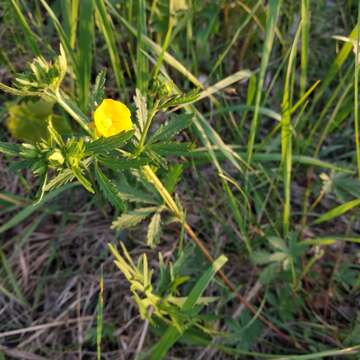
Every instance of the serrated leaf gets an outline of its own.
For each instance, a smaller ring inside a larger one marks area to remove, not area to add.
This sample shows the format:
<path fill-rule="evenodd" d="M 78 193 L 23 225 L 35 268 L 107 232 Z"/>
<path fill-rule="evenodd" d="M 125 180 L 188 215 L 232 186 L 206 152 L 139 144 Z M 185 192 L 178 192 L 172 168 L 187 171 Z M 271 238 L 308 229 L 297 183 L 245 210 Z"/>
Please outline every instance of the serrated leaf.
<path fill-rule="evenodd" d="M 163 182 L 165 186 L 169 193 L 172 193 L 174 190 L 181 177 L 183 170 L 183 166 L 180 164 L 175 164 L 171 166 L 170 166 L 165 178 Z"/>
<path fill-rule="evenodd" d="M 119 195 L 117 187 L 112 183 L 110 179 L 108 179 L 97 164 L 95 166 L 95 173 L 98 184 L 101 191 L 106 199 L 110 201 L 113 205 L 115 207 L 120 210 L 121 210 L 125 209 L 125 205 Z"/>
<path fill-rule="evenodd" d="M 180 95 L 176 95 L 171 99 L 167 101 L 160 105 L 160 107 L 165 108 L 172 107 L 185 104 L 190 103 L 196 100 L 199 96 L 199 89 L 195 89 L 185 94 Z"/>
<path fill-rule="evenodd" d="M 145 154 L 150 160 L 150 162 L 152 162 L 154 166 L 158 167 L 162 167 L 166 169 L 167 169 L 167 160 L 159 154 L 152 150 L 148 148 L 145 150 Z"/>
<path fill-rule="evenodd" d="M 53 190 L 70 182 L 74 180 L 75 176 L 71 169 L 64 169 L 56 176 L 48 182 L 44 188 L 45 192 Z"/>
<path fill-rule="evenodd" d="M 106 137 L 102 137 L 94 141 L 90 142 L 86 144 L 86 150 L 95 154 L 103 154 L 114 150 L 122 146 L 128 142 L 131 138 L 133 136 L 134 132 L 132 129 L 131 131 L 123 132 L 119 134 L 110 137 L 104 138 Z"/>
<path fill-rule="evenodd" d="M 11 171 L 15 171 L 23 169 L 27 169 L 32 168 L 32 167 L 34 164 L 35 163 L 33 159 L 24 159 L 26 160 L 17 161 L 10 164 L 9 168 Z"/>
<path fill-rule="evenodd" d="M 178 156 L 187 155 L 192 145 L 188 143 L 161 143 L 157 144 L 153 144 L 148 147 L 150 149 L 159 155 L 166 156 Z"/>
<path fill-rule="evenodd" d="M 16 144 L 13 144 L 0 141 L 0 153 L 2 153 L 11 156 L 15 156 L 19 155 L 20 151 L 20 146 Z"/>
<path fill-rule="evenodd" d="M 98 160 L 105 166 L 110 169 L 117 170 L 122 170 L 136 168 L 136 169 L 141 167 L 147 164 L 149 160 L 143 159 L 116 159 L 105 157 L 99 157 Z"/>
<path fill-rule="evenodd" d="M 104 97 L 104 90 L 106 78 L 106 70 L 104 69 L 99 72 L 99 73 L 96 78 L 94 87 L 93 88 L 89 98 L 89 110 L 90 112 L 94 111 L 95 108 L 99 106 L 102 101 Z"/>
<path fill-rule="evenodd" d="M 89 180 L 83 175 L 82 170 L 78 167 L 73 167 L 72 169 L 73 173 L 77 179 L 86 190 L 92 193 L 96 193 L 95 192 Z"/>
<path fill-rule="evenodd" d="M 152 217 L 148 227 L 147 236 L 147 245 L 152 248 L 156 246 L 155 245 L 159 243 L 161 232 L 161 216 L 159 211 L 157 211 Z"/>
<path fill-rule="evenodd" d="M 154 143 L 158 141 L 167 141 L 171 140 L 173 136 L 174 136 L 186 128 L 190 125 L 192 121 L 192 117 L 191 116 L 188 116 L 184 117 L 179 117 L 168 121 L 168 123 L 159 127 L 155 132 L 150 138 L 148 142 L 149 143 Z"/>
<path fill-rule="evenodd" d="M 2 83 L 0 83 L 0 90 L 1 90 L 12 95 L 19 96 L 37 96 L 40 94 L 37 92 L 23 90 L 19 90 L 15 88 L 9 86 Z"/>
<path fill-rule="evenodd" d="M 147 121 L 148 115 L 148 111 L 147 106 L 146 97 L 142 95 L 139 89 L 136 89 L 136 95 L 134 96 L 134 100 L 136 107 L 136 112 L 138 124 L 140 131 L 143 132 L 145 124 Z"/>
<path fill-rule="evenodd" d="M 58 132 L 53 125 L 53 123 L 50 117 L 50 121 L 48 122 L 47 129 L 49 133 L 50 137 L 51 140 L 54 141 L 61 149 L 65 145 L 61 135 Z"/>
<path fill-rule="evenodd" d="M 149 215 L 158 210 L 158 207 L 148 207 L 144 208 L 140 208 L 130 212 L 123 214 L 116 219 L 112 224 L 111 228 L 114 229 L 120 230 L 129 228 L 136 225 L 142 221 L 149 216 Z"/>
<path fill-rule="evenodd" d="M 121 181 L 118 185 L 119 192 L 119 196 L 125 201 L 126 201 L 149 204 L 158 204 L 158 201 L 152 197 L 152 196 L 138 188 L 130 185 L 124 180 L 125 181 Z"/>
<path fill-rule="evenodd" d="M 283 252 L 287 252 L 288 250 L 288 248 L 284 240 L 281 238 L 273 236 L 269 237 L 268 236 L 268 240 L 272 247 L 276 249 L 282 250 Z"/>

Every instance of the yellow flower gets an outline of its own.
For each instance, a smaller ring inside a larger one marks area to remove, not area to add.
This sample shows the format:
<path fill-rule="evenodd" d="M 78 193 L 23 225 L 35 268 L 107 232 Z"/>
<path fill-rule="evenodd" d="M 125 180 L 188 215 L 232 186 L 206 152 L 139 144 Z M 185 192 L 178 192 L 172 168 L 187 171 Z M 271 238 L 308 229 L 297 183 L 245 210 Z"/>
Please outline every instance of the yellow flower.
<path fill-rule="evenodd" d="M 121 102 L 110 99 L 104 99 L 94 112 L 94 120 L 97 131 L 101 136 L 108 137 L 118 134 L 122 132 L 131 130 L 133 127 L 131 119 L 131 113 L 127 106 Z"/>

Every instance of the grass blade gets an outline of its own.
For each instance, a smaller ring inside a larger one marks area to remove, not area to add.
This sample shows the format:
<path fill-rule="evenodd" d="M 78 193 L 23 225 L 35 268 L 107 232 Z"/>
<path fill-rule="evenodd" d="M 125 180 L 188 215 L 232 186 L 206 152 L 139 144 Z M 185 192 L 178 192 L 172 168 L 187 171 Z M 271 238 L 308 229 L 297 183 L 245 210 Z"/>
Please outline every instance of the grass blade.
<path fill-rule="evenodd" d="M 358 100 L 359 93 L 358 87 L 359 79 L 359 52 L 360 30 L 360 2 L 358 2 L 358 11 L 357 26 L 356 39 L 354 47 L 355 53 L 355 57 L 354 90 L 354 121 L 355 137 L 356 155 L 356 159 L 358 172 L 358 176 L 360 179 L 360 143 L 359 134 L 360 136 L 359 129 L 359 98 Z"/>
<path fill-rule="evenodd" d="M 35 55 L 38 56 L 40 55 L 40 51 L 37 45 L 40 41 L 39 37 L 32 31 L 22 11 L 19 3 L 18 0 L 10 0 L 10 2 L 15 12 L 18 21 L 20 25 L 24 32 L 26 41 L 29 45 Z"/>
<path fill-rule="evenodd" d="M 147 85 L 148 68 L 147 59 L 143 52 L 144 48 L 143 40 L 146 35 L 146 11 L 145 0 L 137 0 L 138 9 L 137 18 L 137 60 L 136 83 L 136 87 L 142 92 L 140 93 L 145 93 Z"/>
<path fill-rule="evenodd" d="M 98 19 L 98 23 L 101 31 L 103 35 L 108 49 L 111 62 L 115 77 L 115 80 L 118 87 L 120 89 L 124 87 L 124 77 L 121 68 L 120 59 L 114 35 L 115 31 L 110 16 L 107 12 L 104 0 L 95 0 L 96 8 L 96 14 Z"/>
<path fill-rule="evenodd" d="M 318 219 L 314 221 L 314 224 L 319 224 L 330 220 L 340 216 L 356 207 L 360 205 L 360 199 L 356 199 L 345 203 L 332 209 L 318 218 Z"/>
<path fill-rule="evenodd" d="M 45 9 L 51 20 L 59 36 L 61 44 L 65 50 L 68 59 L 70 59 L 73 67 L 76 74 L 78 73 L 78 67 L 74 52 L 71 47 L 69 40 L 59 20 L 52 9 L 51 8 L 47 3 L 45 0 L 39 0 Z"/>
<path fill-rule="evenodd" d="M 94 0 L 83 0 L 79 15 L 79 27 L 78 50 L 79 67 L 78 72 L 79 92 L 80 97 L 79 101 L 82 110 L 85 111 L 88 103 L 89 93 L 91 85 L 91 77 L 93 54 L 94 30 L 94 19 L 93 14 L 94 4 Z"/>
<path fill-rule="evenodd" d="M 281 149 L 282 159 L 284 190 L 284 194 L 283 225 L 283 229 L 284 237 L 287 237 L 289 230 L 289 225 L 291 206 L 290 202 L 291 200 L 291 183 L 292 161 L 292 135 L 291 112 L 292 105 L 291 102 L 291 95 L 292 91 L 291 84 L 291 80 L 293 72 L 292 72 L 296 57 L 296 49 L 301 29 L 300 25 L 295 36 L 290 53 L 286 75 L 285 79 L 284 90 L 282 105 L 281 135 Z"/>
<path fill-rule="evenodd" d="M 301 3 L 301 63 L 300 86 L 300 96 L 304 95 L 307 84 L 308 57 L 309 38 L 310 24 L 310 15 L 309 0 L 302 0 Z"/>
<path fill-rule="evenodd" d="M 255 110 L 251 124 L 250 132 L 249 137 L 247 149 L 247 161 L 250 166 L 252 158 L 254 147 L 256 133 L 258 124 L 259 116 L 259 110 L 261 103 L 262 92 L 264 84 L 266 71 L 269 60 L 273 42 L 275 33 L 276 25 L 281 3 L 281 0 L 270 0 L 268 7 L 269 7 L 265 33 L 266 33 L 266 37 L 264 42 L 259 75 L 255 104 Z"/>
<path fill-rule="evenodd" d="M 41 202 L 34 203 L 27 206 L 15 215 L 15 216 L 0 227 L 0 234 L 1 234 L 17 225 L 27 218 L 33 213 L 39 209 L 47 202 L 53 199 L 63 192 L 77 185 L 78 184 L 68 184 L 55 190 L 52 192 L 44 196 Z"/>

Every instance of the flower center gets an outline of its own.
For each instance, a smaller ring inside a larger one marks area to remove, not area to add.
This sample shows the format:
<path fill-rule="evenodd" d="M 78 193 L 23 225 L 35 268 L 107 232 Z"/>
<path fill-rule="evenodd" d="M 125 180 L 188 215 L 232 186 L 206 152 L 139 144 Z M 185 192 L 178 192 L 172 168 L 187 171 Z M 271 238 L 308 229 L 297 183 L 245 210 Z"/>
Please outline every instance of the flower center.
<path fill-rule="evenodd" d="M 103 120 L 103 125 L 105 129 L 110 129 L 112 126 L 112 118 L 110 117 L 105 117 Z"/>

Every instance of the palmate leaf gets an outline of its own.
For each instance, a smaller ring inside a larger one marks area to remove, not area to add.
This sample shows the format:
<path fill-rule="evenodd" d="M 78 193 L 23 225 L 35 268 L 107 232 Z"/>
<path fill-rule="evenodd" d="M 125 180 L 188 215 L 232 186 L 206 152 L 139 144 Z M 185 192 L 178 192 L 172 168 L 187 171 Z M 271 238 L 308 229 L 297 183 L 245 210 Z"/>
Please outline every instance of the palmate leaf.
<path fill-rule="evenodd" d="M 94 141 L 90 142 L 86 144 L 86 150 L 95 154 L 102 154 L 107 153 L 116 149 L 124 145 L 130 140 L 134 133 L 134 131 L 130 130 L 132 131 L 125 132 L 109 137 L 106 138 L 102 137 Z"/>
<path fill-rule="evenodd" d="M 192 116 L 186 115 L 187 116 L 176 117 L 168 122 L 167 124 L 160 126 L 150 138 L 148 142 L 149 143 L 154 143 L 160 141 L 169 141 L 174 136 L 186 128 L 191 125 L 192 120 Z"/>
<path fill-rule="evenodd" d="M 154 248 L 156 244 L 158 244 L 160 239 L 161 231 L 161 215 L 159 211 L 157 211 L 152 217 L 149 224 L 147 234 L 147 245 L 152 248 Z"/>
<path fill-rule="evenodd" d="M 150 215 L 158 210 L 158 207 L 147 207 L 143 208 L 140 208 L 121 215 L 114 221 L 113 222 L 111 228 L 114 229 L 120 230 L 132 227 L 136 225 L 142 221 Z"/>
<path fill-rule="evenodd" d="M 119 210 L 124 210 L 126 207 L 124 203 L 119 195 L 118 190 L 115 184 L 113 184 L 111 180 L 107 178 L 98 165 L 96 163 L 95 168 L 95 173 L 97 181 L 97 182 L 102 193 L 106 199 L 110 201 L 113 205 L 115 207 Z"/>

